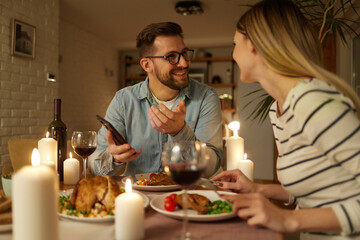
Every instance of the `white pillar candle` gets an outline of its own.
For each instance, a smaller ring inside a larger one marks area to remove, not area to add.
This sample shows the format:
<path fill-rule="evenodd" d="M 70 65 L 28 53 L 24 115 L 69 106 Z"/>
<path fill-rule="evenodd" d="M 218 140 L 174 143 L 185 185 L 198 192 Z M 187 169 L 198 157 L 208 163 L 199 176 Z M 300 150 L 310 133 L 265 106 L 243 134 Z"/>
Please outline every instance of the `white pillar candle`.
<path fill-rule="evenodd" d="M 72 158 L 72 154 L 70 151 L 70 158 L 66 159 L 64 162 L 64 184 L 75 184 L 79 181 L 80 177 L 80 165 L 78 160 L 74 158 Z"/>
<path fill-rule="evenodd" d="M 57 172 L 56 170 L 56 166 L 54 162 L 50 160 L 50 158 L 51 157 L 47 156 L 47 160 L 41 163 L 41 165 L 47 166 L 48 167 L 56 172 Z"/>
<path fill-rule="evenodd" d="M 13 240 L 50 240 L 48 239 L 59 240 L 59 227 L 57 210 L 58 208 L 58 187 L 59 183 L 56 179 L 56 173 L 48 167 L 40 165 L 40 159 L 38 149 L 34 149 L 32 156 L 32 166 L 26 166 L 22 168 L 14 174 L 12 191 L 13 201 Z"/>
<path fill-rule="evenodd" d="M 125 186 L 125 193 L 121 194 L 116 198 L 115 203 L 115 240 L 136 240 L 143 239 L 145 234 L 144 225 L 144 200 L 139 194 L 132 192 L 130 179 L 127 179 Z"/>
<path fill-rule="evenodd" d="M 42 138 L 42 139 L 38 141 L 38 148 L 40 155 L 40 163 L 43 164 L 47 161 L 49 161 L 53 162 L 55 166 L 55 168 L 56 172 L 58 168 L 57 163 L 57 142 L 55 139 L 51 138 L 49 138 L 49 132 L 47 132 L 46 137 L 47 138 Z M 49 163 L 45 163 L 48 165 L 49 165 Z"/>
<path fill-rule="evenodd" d="M 239 161 L 238 166 L 238 167 L 246 177 L 252 181 L 254 180 L 254 165 L 252 161 L 247 159 L 247 155 L 245 152 L 244 157 L 244 159 Z"/>
<path fill-rule="evenodd" d="M 237 122 L 232 122 L 229 124 L 229 128 L 234 131 L 234 135 L 228 138 L 226 144 L 226 169 L 229 170 L 237 169 L 238 167 L 238 161 L 243 159 L 244 151 L 244 139 L 238 136 L 238 131 L 240 127 L 240 123 L 236 121 Z"/>

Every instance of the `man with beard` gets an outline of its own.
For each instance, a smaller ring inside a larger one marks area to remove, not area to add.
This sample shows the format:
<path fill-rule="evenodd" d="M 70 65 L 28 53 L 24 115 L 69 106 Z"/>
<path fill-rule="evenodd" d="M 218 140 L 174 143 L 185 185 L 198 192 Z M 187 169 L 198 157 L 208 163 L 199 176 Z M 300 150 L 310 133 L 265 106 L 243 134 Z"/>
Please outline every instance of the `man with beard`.
<path fill-rule="evenodd" d="M 159 172 L 163 171 L 161 160 L 162 147 L 165 142 L 172 141 L 193 141 L 198 140 L 207 144 L 210 159 L 205 175 L 210 177 L 220 168 L 222 156 L 222 140 L 221 111 L 218 97 L 215 90 L 197 81 L 190 79 L 188 75 L 189 67 L 194 51 L 184 45 L 182 28 L 178 24 L 170 22 L 149 24 L 137 35 L 137 47 L 141 59 L 140 64 L 147 73 L 146 80 L 135 85 L 121 89 L 116 94 L 109 106 L 105 117 L 125 138 L 128 144 L 116 145 L 113 139 L 113 135 L 103 127 L 98 131 L 98 143 L 97 150 L 89 157 L 90 169 L 96 175 L 114 175 L 118 173 L 124 163 L 127 163 L 124 175 L 133 175 L 138 173 Z"/>

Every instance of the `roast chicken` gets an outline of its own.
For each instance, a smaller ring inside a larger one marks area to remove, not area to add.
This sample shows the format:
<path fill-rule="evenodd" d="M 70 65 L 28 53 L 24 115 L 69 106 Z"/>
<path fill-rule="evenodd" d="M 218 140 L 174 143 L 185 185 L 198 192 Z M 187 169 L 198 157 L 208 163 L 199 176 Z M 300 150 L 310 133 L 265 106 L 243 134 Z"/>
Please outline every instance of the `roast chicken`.
<path fill-rule="evenodd" d="M 150 183 L 148 185 L 152 186 L 169 185 L 174 185 L 175 183 L 164 173 L 159 173 L 155 174 L 152 174 L 150 177 Z"/>
<path fill-rule="evenodd" d="M 97 202 L 103 204 L 107 211 L 113 211 L 115 207 L 115 199 L 120 193 L 120 188 L 116 181 L 110 176 L 96 176 L 94 177 L 81 179 L 76 185 L 71 196 L 69 201 L 73 208 L 75 207 L 77 211 L 83 211 L 90 212 L 91 210 Z"/>
<path fill-rule="evenodd" d="M 196 210 L 199 214 L 205 214 L 208 212 L 208 208 L 207 205 L 208 205 L 210 201 L 207 197 L 197 194 L 187 194 L 188 208 L 188 209 L 192 209 Z M 183 194 L 181 194 L 176 196 L 175 201 L 176 205 L 182 208 L 183 208 Z"/>

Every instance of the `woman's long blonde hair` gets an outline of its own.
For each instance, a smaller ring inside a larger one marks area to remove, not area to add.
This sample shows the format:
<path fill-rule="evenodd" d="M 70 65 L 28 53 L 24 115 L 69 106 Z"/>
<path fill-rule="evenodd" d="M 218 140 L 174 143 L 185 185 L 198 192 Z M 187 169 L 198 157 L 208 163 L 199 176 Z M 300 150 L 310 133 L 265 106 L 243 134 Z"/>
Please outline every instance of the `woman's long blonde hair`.
<path fill-rule="evenodd" d="M 345 81 L 334 74 L 324 69 L 322 59 L 322 50 L 317 32 L 291 0 L 265 0 L 256 4 L 241 17 L 237 24 L 237 31 L 245 35 L 253 44 L 256 49 L 264 58 L 265 64 L 272 70 L 280 75 L 292 77 L 302 77 L 304 76 L 317 78 L 332 85 L 339 91 L 352 100 L 357 110 L 358 117 L 360 120 L 360 99 L 349 85 Z"/>

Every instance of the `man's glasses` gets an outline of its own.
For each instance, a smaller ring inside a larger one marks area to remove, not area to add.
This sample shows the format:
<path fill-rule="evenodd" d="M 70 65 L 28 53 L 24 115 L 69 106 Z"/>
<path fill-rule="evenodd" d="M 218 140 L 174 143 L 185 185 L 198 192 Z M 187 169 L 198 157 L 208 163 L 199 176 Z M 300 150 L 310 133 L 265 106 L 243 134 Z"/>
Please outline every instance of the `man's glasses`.
<path fill-rule="evenodd" d="M 144 58 L 164 58 L 168 60 L 171 65 L 175 65 L 179 63 L 181 55 L 187 61 L 191 61 L 193 57 L 194 53 L 194 50 L 190 49 L 187 50 L 180 53 L 178 52 L 173 52 L 166 56 L 148 56 Z"/>

